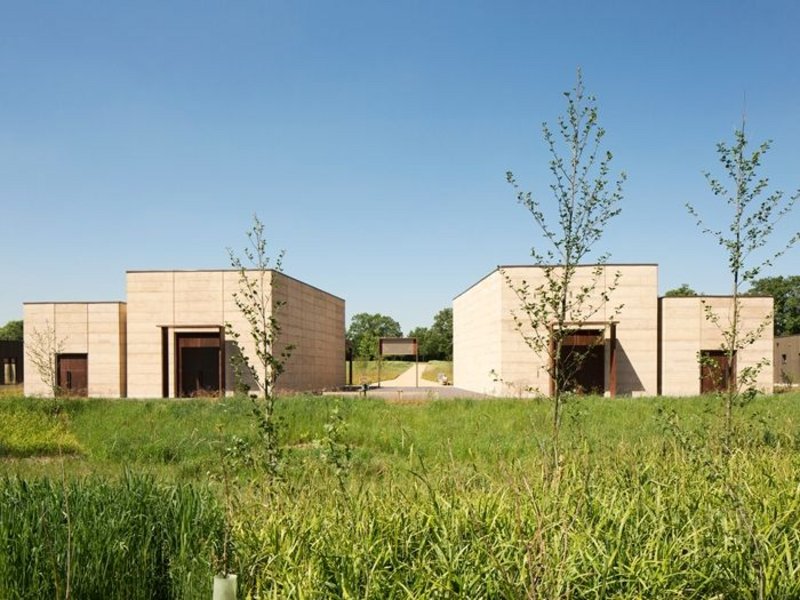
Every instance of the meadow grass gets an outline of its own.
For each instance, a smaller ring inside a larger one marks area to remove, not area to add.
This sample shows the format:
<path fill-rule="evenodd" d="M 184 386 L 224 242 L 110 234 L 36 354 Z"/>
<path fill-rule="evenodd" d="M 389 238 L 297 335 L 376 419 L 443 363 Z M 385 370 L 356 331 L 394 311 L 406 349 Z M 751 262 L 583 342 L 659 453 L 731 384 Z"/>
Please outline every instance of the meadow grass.
<path fill-rule="evenodd" d="M 23 384 L 2 384 L 0 387 L 0 399 L 6 398 L 17 397 L 21 396 L 23 393 Z"/>
<path fill-rule="evenodd" d="M 379 361 L 363 361 L 357 359 L 353 361 L 353 376 L 352 385 L 359 385 L 363 383 L 376 383 L 379 379 L 378 369 Z M 380 366 L 380 379 L 385 381 L 393 379 L 413 366 L 413 362 L 390 360 L 383 360 Z M 349 360 L 346 364 L 346 377 L 349 376 Z"/>
<path fill-rule="evenodd" d="M 17 424 L 26 422 L 25 411 L 39 415 L 38 428 L 55 424 L 75 439 L 79 453 L 43 461 L 6 443 L 0 470 L 13 493 L 44 480 L 57 495 L 62 474 L 77 499 L 88 473 L 100 474 L 103 484 L 118 490 L 132 471 L 146 474 L 153 486 L 187 488 L 218 500 L 199 529 L 218 532 L 223 465 L 232 480 L 233 563 L 246 598 L 800 598 L 800 393 L 761 397 L 736 412 L 734 452 L 724 452 L 721 403 L 713 398 L 570 398 L 566 404 L 561 442 L 563 461 L 555 472 L 549 466 L 550 403 L 546 400 L 492 399 L 431 400 L 398 404 L 377 399 L 306 396 L 280 398 L 277 406 L 286 465 L 281 480 L 269 481 L 245 459 L 257 443 L 247 400 L 85 400 L 64 402 L 59 413 L 48 412 L 46 400 L 16 399 L 0 402 L 0 419 L 13 414 Z M 348 449 L 345 469 L 334 469 L 320 440 L 331 435 L 331 414 L 343 417 L 336 441 Z M 167 597 L 194 597 L 174 588 Z M 91 549 L 83 553 L 83 560 L 93 561 Z M 91 521 L 89 508 L 78 521 Z M 196 542 L 208 553 L 209 541 Z"/>
<path fill-rule="evenodd" d="M 82 452 L 82 448 L 74 433 L 69 430 L 68 420 L 59 414 L 58 404 L 52 401 L 43 402 L 33 407 L 24 402 L 5 400 L 0 421 L 0 456 L 26 457 L 35 456 L 51 456 L 63 454 L 78 454 Z"/>
<path fill-rule="evenodd" d="M 440 374 L 446 376 L 451 384 L 453 383 L 453 365 L 452 361 L 429 361 L 421 376 L 423 379 L 431 381 L 437 381 Z"/>

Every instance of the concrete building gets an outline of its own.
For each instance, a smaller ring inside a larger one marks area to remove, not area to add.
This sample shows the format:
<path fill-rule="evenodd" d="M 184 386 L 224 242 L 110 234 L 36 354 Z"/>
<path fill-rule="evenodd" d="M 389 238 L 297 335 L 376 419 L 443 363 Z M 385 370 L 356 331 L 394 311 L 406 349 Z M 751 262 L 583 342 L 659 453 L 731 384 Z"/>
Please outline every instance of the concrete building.
<path fill-rule="evenodd" d="M 39 350 L 45 355 L 55 354 L 54 373 L 57 385 L 70 395 L 108 397 L 124 397 L 126 387 L 126 305 L 121 302 L 65 302 L 61 303 L 25 303 L 23 313 L 24 322 L 25 368 L 27 375 L 24 384 L 25 395 L 46 396 L 53 394 L 51 386 L 31 361 L 30 353 Z"/>
<path fill-rule="evenodd" d="M 776 337 L 774 341 L 774 353 L 773 364 L 775 365 L 774 374 L 774 382 L 780 384 L 787 384 L 796 385 L 800 384 L 800 335 Z"/>
<path fill-rule="evenodd" d="M 193 271 L 131 271 L 127 273 L 127 303 L 26 303 L 24 309 L 26 344 L 30 332 L 52 330 L 53 338 L 64 346 L 58 350 L 58 384 L 74 395 L 145 398 L 164 397 L 183 397 L 232 393 L 237 385 L 230 358 L 240 351 L 256 366 L 255 346 L 250 337 L 250 327 L 235 302 L 234 294 L 239 291 L 239 270 L 197 270 Z M 294 348 L 276 387 L 282 391 L 306 391 L 338 387 L 344 384 L 344 353 L 345 347 L 344 300 L 278 272 L 266 271 L 263 283 L 272 311 L 280 304 L 277 316 L 281 329 L 277 353 L 290 345 Z M 49 387 L 32 375 L 27 357 L 26 395 L 48 395 Z M 225 331 L 227 322 L 240 334 L 238 343 Z M 116 311 L 116 327 L 112 325 L 109 306 Z M 251 270 L 247 275 L 258 279 L 259 273 Z M 244 383 L 252 385 L 252 378 L 244 377 Z"/>
<path fill-rule="evenodd" d="M 713 392 L 715 387 L 724 384 L 719 380 L 727 364 L 727 357 L 721 349 L 723 342 L 722 330 L 729 328 L 732 317 L 733 300 L 728 296 L 705 296 L 701 297 L 664 297 L 659 300 L 661 325 L 660 360 L 661 382 L 660 393 L 675 396 Z M 767 363 L 760 372 L 755 385 L 762 391 L 771 393 L 773 380 L 773 326 L 772 321 L 773 297 L 740 297 L 740 336 L 756 331 L 763 325 L 763 331 L 753 343 L 736 354 L 736 371 L 752 367 L 763 361 Z M 703 357 L 703 362 L 717 365 L 716 369 L 701 367 L 698 360 L 699 355 Z M 712 311 L 719 319 L 719 326 L 706 316 L 706 311 Z"/>
<path fill-rule="evenodd" d="M 718 297 L 658 298 L 658 268 L 655 264 L 579 266 L 572 282 L 573 295 L 588 287 L 594 288 L 582 304 L 582 313 L 569 316 L 577 331 L 566 342 L 585 350 L 587 358 L 576 380 L 582 390 L 615 395 L 693 395 L 710 386 L 709 378 L 701 377 L 698 352 L 717 357 L 721 342 L 720 331 L 704 319 L 704 302 L 726 316 L 732 299 Z M 546 281 L 542 266 L 504 266 L 492 272 L 454 299 L 454 382 L 463 389 L 498 396 L 549 395 L 552 389 L 547 352 L 536 354 L 525 341 L 514 315 L 522 316 L 523 332 L 527 326 L 520 299 L 515 292 L 524 282 L 532 292 Z M 772 298 L 742 298 L 744 329 L 753 329 L 772 312 Z M 771 320 L 759 340 L 738 357 L 740 368 L 772 356 Z M 758 386 L 765 391 L 771 389 L 771 366 L 760 374 Z"/>

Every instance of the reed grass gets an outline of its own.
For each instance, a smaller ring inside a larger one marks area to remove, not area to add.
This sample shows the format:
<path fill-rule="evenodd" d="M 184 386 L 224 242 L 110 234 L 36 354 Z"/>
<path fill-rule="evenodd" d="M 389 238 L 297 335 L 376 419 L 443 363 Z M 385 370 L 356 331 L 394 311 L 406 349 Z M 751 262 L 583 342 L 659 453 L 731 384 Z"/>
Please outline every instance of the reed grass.
<path fill-rule="evenodd" d="M 563 462 L 555 472 L 549 469 L 549 404 L 543 400 L 435 400 L 397 405 L 376 399 L 313 397 L 280 398 L 277 408 L 287 462 L 283 479 L 269 483 L 245 462 L 231 461 L 233 565 L 245 598 L 800 598 L 800 393 L 761 397 L 736 412 L 734 453 L 724 451 L 721 406 L 712 398 L 568 399 L 561 438 Z M 64 489 L 72 507 L 74 561 L 101 578 L 126 562 L 134 572 L 161 581 L 149 597 L 204 598 L 213 570 L 210 557 L 221 538 L 220 445 L 233 445 L 244 453 L 256 440 L 245 401 L 200 399 L 188 401 L 68 401 L 57 421 L 80 444 L 81 454 L 47 463 L 8 452 L 0 467 L 3 474 L 0 525 L 4 547 L 11 548 L 0 571 L 5 581 L 20 568 L 26 590 L 39 589 L 47 597 L 63 580 L 64 540 L 47 550 L 59 526 L 63 537 Z M 321 458 L 320 440 L 334 408 L 346 424 L 338 441 L 353 451 L 344 473 Z M 39 400 L 19 399 L 0 402 L 0 419 L 27 410 L 49 414 Z M 155 547 L 145 543 L 142 530 L 164 529 Z M 117 597 L 106 588 L 83 588 L 85 597 Z M 109 543 L 111 555 L 94 558 Z M 126 468 L 152 474 L 131 476 Z M 86 479 L 86 471 L 104 474 Z M 29 576 L 26 564 L 37 565 Z"/>
<path fill-rule="evenodd" d="M 741 452 L 725 460 L 706 461 L 678 447 L 655 449 L 621 448 L 615 457 L 593 457 L 590 451 L 570 451 L 557 484 L 528 465 L 511 465 L 499 473 L 425 473 L 419 470 L 384 477 L 380 486 L 353 485 L 345 498 L 335 492 L 335 482 L 319 473 L 273 495 L 268 504 L 256 504 L 241 512 L 236 534 L 243 588 L 262 598 L 754 598 L 796 598 L 800 593 L 800 498 L 796 478 L 797 458 L 773 449 Z"/>
<path fill-rule="evenodd" d="M 59 481 L 51 478 L 29 480 L 12 477 L 0 478 L 0 538 L 4 552 L 0 552 L 0 597 L 14 599 L 63 598 L 146 599 L 198 598 L 211 596 L 211 560 L 222 525 L 222 513 L 214 496 L 193 485 L 171 486 L 157 483 L 152 477 L 129 475 L 115 482 L 94 478 Z"/>

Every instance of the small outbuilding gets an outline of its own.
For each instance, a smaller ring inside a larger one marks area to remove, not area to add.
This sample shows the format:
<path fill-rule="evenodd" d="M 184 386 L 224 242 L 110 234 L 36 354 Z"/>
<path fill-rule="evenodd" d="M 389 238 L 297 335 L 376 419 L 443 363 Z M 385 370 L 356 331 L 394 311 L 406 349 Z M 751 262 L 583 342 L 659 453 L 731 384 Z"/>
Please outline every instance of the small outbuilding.
<path fill-rule="evenodd" d="M 733 303 L 731 297 L 658 298 L 658 266 L 654 264 L 579 265 L 572 279 L 571 295 L 584 294 L 581 313 L 570 316 L 575 330 L 565 341 L 565 351 L 586 353 L 579 372 L 575 376 L 576 386 L 582 391 L 610 395 L 654 396 L 660 394 L 691 395 L 709 391 L 716 385 L 708 373 L 703 372 L 699 359 L 720 361 L 722 341 L 721 329 L 705 318 L 706 307 L 720 316 L 720 325 L 724 326 Z M 538 354 L 526 344 L 514 316 L 525 313 L 516 291 L 525 282 L 531 292 L 545 282 L 545 266 L 500 266 L 453 300 L 454 380 L 461 389 L 498 396 L 550 395 L 552 391 L 547 352 Z M 740 297 L 742 331 L 759 331 L 758 340 L 737 356 L 737 368 L 743 368 L 772 357 L 772 298 Z M 771 390 L 772 370 L 769 365 L 759 373 L 756 386 L 765 391 Z"/>
<path fill-rule="evenodd" d="M 163 398 L 229 395 L 237 388 L 237 374 L 231 365 L 231 357 L 241 353 L 254 365 L 258 364 L 249 324 L 235 302 L 234 294 L 240 291 L 240 270 L 171 271 L 128 271 L 127 276 L 127 303 L 26 303 L 24 309 L 26 344 L 33 343 L 35 332 L 48 332 L 55 348 L 57 385 L 69 394 L 105 397 Z M 266 319 L 275 315 L 281 328 L 274 353 L 278 354 L 289 346 L 293 348 L 284 372 L 278 380 L 278 389 L 284 391 L 307 391 L 338 387 L 344 384 L 345 314 L 344 300 L 279 272 L 248 271 L 247 276 L 262 285 L 267 303 Z M 30 359 L 26 357 L 27 376 L 25 386 L 26 395 L 50 395 L 51 387 L 31 373 Z M 244 375 L 238 384 L 254 389 L 252 377 Z M 239 334 L 238 341 L 227 332 L 227 323 Z"/>
<path fill-rule="evenodd" d="M 125 396 L 126 376 L 126 305 L 121 302 L 31 302 L 24 304 L 23 315 L 24 319 L 25 367 L 27 375 L 24 384 L 24 394 L 34 396 L 51 396 L 54 384 L 66 394 L 75 396 L 120 397 Z M 36 354 L 40 355 L 46 364 L 51 357 L 52 363 L 47 367 L 35 364 L 32 358 Z M 49 368 L 49 372 L 41 372 L 42 368 Z"/>
<path fill-rule="evenodd" d="M 733 315 L 733 298 L 729 296 L 701 296 L 697 297 L 665 297 L 659 299 L 660 335 L 660 382 L 659 393 L 672 396 L 684 396 L 714 392 L 727 386 L 723 375 L 728 369 L 728 355 L 723 349 L 723 331 L 730 328 Z M 754 383 L 759 390 L 766 392 L 772 391 L 773 369 L 772 358 L 773 344 L 773 297 L 739 297 L 739 333 L 740 339 L 749 334 L 756 334 L 754 341 L 736 354 L 735 372 L 741 373 L 743 369 L 763 364 Z M 715 315 L 716 324 L 708 313 Z"/>

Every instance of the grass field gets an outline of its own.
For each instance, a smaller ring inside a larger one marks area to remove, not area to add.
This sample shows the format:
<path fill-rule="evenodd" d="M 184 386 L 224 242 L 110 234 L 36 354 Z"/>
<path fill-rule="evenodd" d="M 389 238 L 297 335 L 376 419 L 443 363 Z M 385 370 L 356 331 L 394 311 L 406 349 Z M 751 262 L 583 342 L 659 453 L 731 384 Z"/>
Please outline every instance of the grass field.
<path fill-rule="evenodd" d="M 378 361 L 365 361 L 355 360 L 353 363 L 353 376 L 352 385 L 359 385 L 363 383 L 375 383 L 379 380 L 378 367 Z M 413 366 L 413 362 L 384 360 L 380 366 L 380 379 L 384 380 L 389 380 L 393 379 Z M 349 374 L 349 361 L 346 361 L 346 378 Z"/>
<path fill-rule="evenodd" d="M 67 548 L 71 547 L 75 586 L 88 585 L 79 575 L 80 565 L 109 579 L 128 562 L 163 579 L 146 597 L 197 597 L 205 593 L 219 548 L 221 511 L 230 503 L 234 566 L 246 598 L 800 598 L 800 394 L 762 397 L 737 412 L 735 452 L 726 455 L 720 445 L 721 406 L 712 398 L 572 399 L 567 403 L 562 436 L 564 458 L 557 474 L 548 471 L 550 404 L 535 400 L 439 400 L 399 404 L 375 400 L 301 396 L 279 400 L 285 467 L 280 481 L 270 483 L 246 460 L 257 439 L 246 400 L 137 401 L 115 400 L 48 401 L 5 397 L 0 404 L 0 500 L 29 508 L 14 512 L 26 518 L 0 518 L 0 544 L 20 551 L 0 554 L 0 597 L 62 597 L 52 592 L 65 584 Z M 141 522 L 169 530 L 158 545 L 165 558 L 152 561 L 154 547 L 142 542 L 139 526 L 125 520 L 135 505 L 129 496 L 148 496 Z M 234 492 L 228 504 L 222 491 L 222 472 L 228 473 Z M 128 549 L 102 563 L 104 544 Z M 27 593 L 9 594 L 12 581 L 27 581 Z M 71 514 L 72 547 L 64 535 L 64 514 Z M 115 524 L 111 539 L 99 525 L 106 518 Z M 37 549 L 38 572 L 23 547 Z"/>
<path fill-rule="evenodd" d="M 23 384 L 5 385 L 0 385 L 0 399 L 8 397 L 14 397 L 22 395 L 23 391 Z"/>
<path fill-rule="evenodd" d="M 453 384 L 453 365 L 452 361 L 429 361 L 424 371 L 421 376 L 421 378 L 430 381 L 437 381 L 440 373 L 446 376 L 451 384 Z"/>

